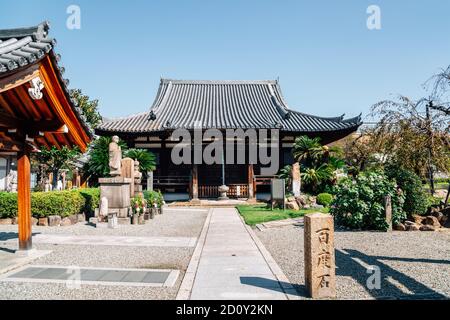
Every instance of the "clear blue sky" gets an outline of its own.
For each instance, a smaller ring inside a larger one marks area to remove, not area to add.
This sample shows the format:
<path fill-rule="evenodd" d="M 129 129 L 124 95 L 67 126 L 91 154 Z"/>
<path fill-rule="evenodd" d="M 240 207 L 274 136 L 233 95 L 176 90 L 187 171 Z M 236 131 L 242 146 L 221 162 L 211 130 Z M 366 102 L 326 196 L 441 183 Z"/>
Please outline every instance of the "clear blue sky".
<path fill-rule="evenodd" d="M 130 0 L 126 1 L 74 0 L 0 0 L 0 28 L 6 28 L 35 25 L 44 20 L 51 21 L 51 35 L 58 40 L 57 51 L 61 56 L 71 88 L 80 88 L 92 98 L 100 99 L 100 113 L 110 118 L 148 110 L 153 101 L 161 76 L 186 79 L 279 79 L 286 99 L 292 109 L 323 116 L 367 114 L 372 104 L 393 94 L 401 93 L 416 98 L 424 94 L 421 85 L 433 74 L 450 64 L 450 0 L 411 1 L 407 0 L 276 1 L 272 0 L 156 0 L 152 1 Z M 381 7 L 382 30 L 372 32 L 366 28 L 367 8 L 371 3 Z M 66 29 L 66 7 L 75 3 L 81 7 L 81 30 Z"/>

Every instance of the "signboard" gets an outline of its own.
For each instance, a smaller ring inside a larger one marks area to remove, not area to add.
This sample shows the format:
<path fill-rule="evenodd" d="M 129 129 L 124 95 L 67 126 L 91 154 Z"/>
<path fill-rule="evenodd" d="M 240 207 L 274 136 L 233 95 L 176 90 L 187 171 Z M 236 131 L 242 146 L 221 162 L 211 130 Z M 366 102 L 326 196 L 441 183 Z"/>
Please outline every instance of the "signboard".
<path fill-rule="evenodd" d="M 271 182 L 271 200 L 272 210 L 273 208 L 275 203 L 280 203 L 284 211 L 285 207 L 285 180 L 283 179 L 272 179 Z"/>

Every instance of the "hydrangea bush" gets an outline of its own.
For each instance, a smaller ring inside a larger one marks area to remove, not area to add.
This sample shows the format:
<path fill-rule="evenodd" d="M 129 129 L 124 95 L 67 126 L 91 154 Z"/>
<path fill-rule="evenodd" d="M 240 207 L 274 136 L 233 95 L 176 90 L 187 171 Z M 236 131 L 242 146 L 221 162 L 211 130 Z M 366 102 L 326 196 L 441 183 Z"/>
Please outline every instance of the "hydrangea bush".
<path fill-rule="evenodd" d="M 385 219 L 384 206 L 384 200 L 385 196 L 390 195 L 392 200 L 392 215 L 393 223 L 397 224 L 406 219 L 406 214 L 403 208 L 405 198 L 402 191 L 398 188 L 395 180 L 388 179 L 382 172 L 364 172 L 353 179 L 349 178 L 344 179 L 336 186 L 336 194 L 330 212 L 335 218 L 338 224 L 354 229 L 373 230 L 379 230 L 383 231 L 387 230 L 388 225 Z"/>

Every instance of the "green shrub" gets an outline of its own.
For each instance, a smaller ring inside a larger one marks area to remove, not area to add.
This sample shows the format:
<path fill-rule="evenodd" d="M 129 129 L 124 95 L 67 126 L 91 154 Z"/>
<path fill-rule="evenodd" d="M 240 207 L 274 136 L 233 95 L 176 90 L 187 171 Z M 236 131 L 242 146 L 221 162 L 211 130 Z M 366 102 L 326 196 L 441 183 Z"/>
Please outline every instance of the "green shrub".
<path fill-rule="evenodd" d="M 422 215 L 426 213 L 428 206 L 428 201 L 426 192 L 423 190 L 422 185 L 421 179 L 414 173 L 408 170 L 402 168 L 390 166 L 385 169 L 387 177 L 391 179 L 395 179 L 399 188 L 404 192 L 405 197 L 405 201 L 403 206 L 403 210 L 409 215 L 418 214 Z"/>
<path fill-rule="evenodd" d="M 333 200 L 333 196 L 331 194 L 327 193 L 322 193 L 318 195 L 317 196 L 316 198 L 317 204 L 322 205 L 326 207 L 330 206 Z"/>
<path fill-rule="evenodd" d="M 31 192 L 31 212 L 34 217 L 46 217 L 50 215 L 58 215 L 65 217 L 75 214 L 82 213 L 88 213 L 99 205 L 99 189 L 82 189 L 78 190 L 45 192 Z M 0 192 L 0 218 L 11 218 L 17 216 L 17 193 Z"/>
<path fill-rule="evenodd" d="M 343 179 L 337 186 L 337 193 L 332 205 L 330 212 L 334 215 L 337 223 L 354 229 L 375 230 L 387 230 L 388 226 L 385 219 L 384 210 L 384 197 L 390 195 L 392 199 L 392 215 L 393 223 L 396 224 L 406 219 L 406 213 L 403 211 L 404 197 L 403 193 L 397 189 L 395 180 L 388 179 L 382 172 L 366 172 L 361 174 L 354 179 L 348 178 Z"/>
<path fill-rule="evenodd" d="M 164 201 L 162 193 L 158 190 L 159 191 L 144 191 L 144 197 L 147 202 L 147 204 L 149 207 L 153 207 L 155 203 L 158 207 L 161 207 L 163 205 L 163 201 Z"/>
<path fill-rule="evenodd" d="M 16 216 L 18 208 L 17 207 L 17 193 L 0 192 L 0 218 L 11 218 Z"/>
<path fill-rule="evenodd" d="M 62 217 L 66 217 L 71 215 L 80 213 L 84 207 L 85 203 L 85 199 L 76 189 L 72 191 L 42 192 L 31 193 L 31 211 L 33 216 L 38 217 L 45 217 L 51 215 L 58 215 Z"/>
<path fill-rule="evenodd" d="M 100 204 L 100 190 L 97 188 L 87 188 L 85 189 L 79 189 L 79 193 L 84 197 L 85 201 L 85 202 L 84 206 L 82 210 L 85 214 L 89 215 L 93 215 L 95 211 L 96 208 L 99 208 Z"/>

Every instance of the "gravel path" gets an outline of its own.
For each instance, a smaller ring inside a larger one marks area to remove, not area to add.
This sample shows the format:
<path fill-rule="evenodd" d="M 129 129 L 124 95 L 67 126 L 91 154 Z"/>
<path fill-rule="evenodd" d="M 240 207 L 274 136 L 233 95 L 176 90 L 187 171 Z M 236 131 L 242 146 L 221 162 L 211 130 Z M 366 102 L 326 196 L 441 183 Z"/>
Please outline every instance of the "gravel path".
<path fill-rule="evenodd" d="M 90 285 L 82 285 L 80 289 L 68 289 L 65 284 L 47 283 L 16 283 L 0 282 L 0 299 L 131 299 L 135 300 L 144 299 L 175 299 L 180 284 L 188 265 L 194 249 L 193 247 L 147 247 L 80 245 L 65 245 L 35 244 L 35 248 L 42 250 L 52 250 L 52 253 L 34 261 L 33 265 L 52 265 L 92 267 L 174 269 L 181 270 L 175 286 L 169 288 L 139 287 Z M 207 210 L 189 211 L 169 210 L 143 225 L 137 226 L 122 226 L 116 230 L 101 228 L 97 229 L 87 224 L 79 224 L 67 227 L 33 227 L 33 233 L 83 235 L 147 236 L 184 237 L 198 237 L 200 233 L 207 215 Z M 17 244 L 7 244 L 3 241 L 17 236 L 17 226 L 0 226 L 0 249 L 16 249 Z"/>
<path fill-rule="evenodd" d="M 450 232 L 396 232 L 388 233 L 335 231 L 335 238 L 337 274 L 336 283 L 338 299 L 441 299 L 450 298 Z M 256 233 L 290 280 L 295 286 L 300 295 L 306 298 L 304 283 L 303 246 L 303 227 L 288 226 L 271 229 L 262 232 L 255 230 Z M 367 265 L 375 265 L 379 267 L 381 272 L 381 284 L 380 289 L 369 290 L 366 285 L 367 280 L 371 274 L 367 273 Z"/>

